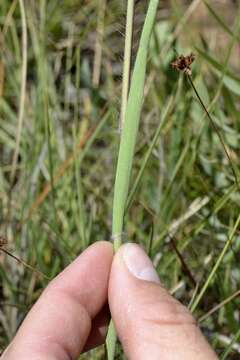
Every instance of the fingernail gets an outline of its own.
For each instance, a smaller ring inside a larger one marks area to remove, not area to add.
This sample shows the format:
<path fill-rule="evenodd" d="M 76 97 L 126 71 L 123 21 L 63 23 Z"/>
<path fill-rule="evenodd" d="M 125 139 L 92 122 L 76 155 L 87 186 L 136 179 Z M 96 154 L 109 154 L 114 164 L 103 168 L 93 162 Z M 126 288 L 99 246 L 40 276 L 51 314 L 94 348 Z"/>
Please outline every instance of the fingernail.
<path fill-rule="evenodd" d="M 151 281 L 159 284 L 160 282 L 158 275 L 156 271 L 153 266 L 152 262 L 141 247 L 135 244 L 130 243 L 125 245 L 124 244 L 123 253 L 123 259 L 128 269 L 131 273 L 131 274 L 137 278 L 142 280 Z"/>

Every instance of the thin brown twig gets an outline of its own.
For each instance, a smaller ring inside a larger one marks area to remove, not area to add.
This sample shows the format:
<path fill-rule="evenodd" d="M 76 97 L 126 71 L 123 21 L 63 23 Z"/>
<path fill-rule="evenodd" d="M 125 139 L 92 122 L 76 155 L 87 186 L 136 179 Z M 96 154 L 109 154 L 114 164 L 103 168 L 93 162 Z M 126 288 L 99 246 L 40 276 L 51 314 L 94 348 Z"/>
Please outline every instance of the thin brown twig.
<path fill-rule="evenodd" d="M 4 252 L 6 254 L 11 257 L 19 263 L 21 264 L 32 271 L 45 278 L 48 280 L 52 280 L 50 278 L 39 270 L 35 268 L 21 259 L 17 257 L 11 253 L 7 250 L 2 247 L 0 247 L 0 251 Z"/>
<path fill-rule="evenodd" d="M 203 322 L 205 320 L 211 315 L 215 312 L 217 311 L 227 304 L 231 301 L 235 299 L 236 297 L 240 296 L 240 290 L 238 290 L 233 294 L 231 295 L 220 303 L 215 306 L 211 309 L 198 320 L 199 323 Z"/>
<path fill-rule="evenodd" d="M 21 259 L 14 255 L 10 252 L 4 248 L 7 245 L 8 241 L 6 237 L 0 235 L 0 251 L 1 251 L 11 257 L 19 263 L 26 267 L 27 268 L 49 280 L 51 279 L 48 277 L 43 273 L 37 269 L 32 266 Z"/>
<path fill-rule="evenodd" d="M 168 234 L 168 236 L 170 240 L 170 242 L 179 259 L 183 269 L 188 276 L 190 280 L 195 287 L 197 286 L 197 283 L 192 273 L 183 257 L 180 251 L 179 251 L 175 241 L 172 235 L 170 234 Z"/>

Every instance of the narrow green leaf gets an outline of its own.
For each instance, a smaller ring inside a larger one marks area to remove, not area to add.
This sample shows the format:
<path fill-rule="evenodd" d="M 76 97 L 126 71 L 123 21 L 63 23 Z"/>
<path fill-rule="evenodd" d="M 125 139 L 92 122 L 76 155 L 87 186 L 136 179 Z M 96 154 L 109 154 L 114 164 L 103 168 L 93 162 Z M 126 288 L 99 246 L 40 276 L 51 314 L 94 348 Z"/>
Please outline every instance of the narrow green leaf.
<path fill-rule="evenodd" d="M 196 299 L 192 305 L 191 310 L 191 312 L 194 312 L 205 293 L 207 289 L 214 277 L 217 272 L 218 269 L 222 262 L 224 257 L 232 243 L 236 232 L 240 223 L 240 214 L 239 214 L 233 228 L 230 233 L 229 237 L 215 264 L 208 277 L 199 294 Z"/>
<path fill-rule="evenodd" d="M 148 48 L 156 13 L 158 4 L 158 0 L 151 0 L 148 9 L 141 37 L 132 77 L 126 113 L 125 123 L 122 133 L 119 152 L 116 175 L 114 190 L 113 211 L 113 215 L 112 234 L 117 238 L 115 242 L 115 249 L 119 248 L 121 241 L 121 235 L 123 227 L 123 219 L 128 192 L 136 139 L 139 123 L 143 99 L 143 94 L 147 60 Z"/>
<path fill-rule="evenodd" d="M 150 0 L 141 36 L 131 82 L 124 124 L 120 144 L 114 189 L 113 210 L 112 231 L 113 239 L 115 239 L 114 244 L 115 251 L 121 246 L 121 236 L 123 229 L 123 221 L 129 187 L 130 178 L 133 160 L 135 146 L 143 100 L 143 96 L 146 70 L 148 50 L 150 40 L 158 5 L 158 0 Z M 115 347 L 117 336 L 112 322 L 111 322 L 106 342 L 107 348 L 108 360 L 114 360 Z"/>
<path fill-rule="evenodd" d="M 223 65 L 220 63 L 214 58 L 204 51 L 199 48 L 200 47 L 195 46 L 196 51 L 206 60 L 217 70 L 221 71 L 222 73 L 224 70 L 224 65 Z M 240 78 L 235 75 L 235 74 L 228 70 L 227 69 L 226 73 L 229 77 L 239 82 L 240 82 Z"/>
<path fill-rule="evenodd" d="M 237 36 L 238 41 L 240 41 L 240 37 L 235 35 L 227 25 L 222 19 L 214 10 L 209 4 L 207 1 L 203 0 L 205 5 L 210 13 L 215 19 L 218 23 L 225 31 L 227 33 L 231 36 L 233 37 Z"/>

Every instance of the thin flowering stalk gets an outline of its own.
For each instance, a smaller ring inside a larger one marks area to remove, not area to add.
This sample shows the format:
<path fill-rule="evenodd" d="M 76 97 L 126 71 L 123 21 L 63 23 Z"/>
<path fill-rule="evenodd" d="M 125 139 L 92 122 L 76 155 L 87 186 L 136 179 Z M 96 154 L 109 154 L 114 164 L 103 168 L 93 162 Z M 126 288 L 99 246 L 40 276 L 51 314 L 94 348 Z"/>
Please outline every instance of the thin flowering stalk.
<path fill-rule="evenodd" d="M 43 273 L 37 269 L 32 266 L 21 259 L 14 255 L 3 247 L 6 246 L 8 242 L 6 238 L 2 236 L 0 236 L 0 251 L 1 251 L 12 258 L 16 261 L 37 274 L 49 280 L 51 279 L 48 277 Z"/>
<path fill-rule="evenodd" d="M 190 85 L 192 88 L 203 109 L 206 113 L 211 125 L 215 131 L 223 147 L 225 153 L 229 161 L 233 175 L 234 176 L 237 187 L 239 187 L 238 177 L 236 171 L 235 171 L 233 163 L 226 147 L 222 136 L 217 126 L 213 120 L 205 105 L 200 96 L 192 80 L 192 73 L 191 66 L 194 60 L 195 60 L 195 56 L 192 52 L 190 55 L 186 56 L 181 55 L 174 61 L 171 64 L 173 68 L 179 71 L 181 71 L 186 75 Z"/>
<path fill-rule="evenodd" d="M 229 161 L 230 166 L 237 185 L 239 187 L 238 177 L 236 172 L 231 158 L 226 147 L 222 136 L 217 126 L 213 120 L 210 114 L 207 109 L 198 93 L 194 84 L 192 80 L 191 75 L 187 74 L 187 76 L 188 80 L 196 95 L 201 105 L 206 113 L 208 118 L 209 118 L 211 126 L 212 126 L 216 133 L 223 147 L 225 153 Z"/>

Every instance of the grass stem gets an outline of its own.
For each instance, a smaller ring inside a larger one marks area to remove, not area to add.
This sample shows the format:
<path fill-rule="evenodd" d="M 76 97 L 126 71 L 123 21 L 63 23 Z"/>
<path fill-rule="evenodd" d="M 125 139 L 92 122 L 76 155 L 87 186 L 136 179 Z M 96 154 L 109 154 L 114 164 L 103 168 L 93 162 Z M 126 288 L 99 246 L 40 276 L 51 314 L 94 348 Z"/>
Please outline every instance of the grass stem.
<path fill-rule="evenodd" d="M 134 0 L 128 0 L 127 9 L 126 29 L 125 36 L 124 62 L 123 67 L 123 71 L 122 94 L 121 104 L 120 125 L 120 131 L 122 131 L 124 124 L 126 113 L 127 104 L 129 87 L 130 75 L 131 60 L 132 46 L 133 25 L 134 9 Z"/>
<path fill-rule="evenodd" d="M 221 264 L 224 257 L 227 252 L 233 241 L 233 239 L 238 228 L 240 223 L 240 214 L 239 214 L 232 230 L 227 241 L 218 258 L 214 266 L 207 279 L 198 296 L 194 302 L 191 308 L 191 311 L 194 312 L 205 293 L 212 280 L 218 269 Z"/>
<path fill-rule="evenodd" d="M 136 140 L 139 124 L 143 99 L 144 87 L 147 62 L 148 48 L 156 15 L 158 4 L 158 0 L 150 0 L 143 28 L 140 40 L 132 77 L 127 106 L 124 126 L 122 132 L 119 151 L 114 189 L 112 228 L 112 237 L 114 240 L 114 250 L 117 251 L 122 242 L 123 223 L 128 193 Z M 108 360 L 113 360 L 114 358 L 116 341 L 117 338 L 113 323 L 111 322 L 106 341 L 107 347 Z"/>
<path fill-rule="evenodd" d="M 222 136 L 217 126 L 213 120 L 210 114 L 207 109 L 198 93 L 198 92 L 194 84 L 190 75 L 187 75 L 188 80 L 196 95 L 201 105 L 206 113 L 208 118 L 209 118 L 211 125 L 215 131 L 223 147 L 225 153 L 229 161 L 234 178 L 237 185 L 239 187 L 238 177 L 236 171 L 235 171 L 233 163 L 226 147 Z"/>

